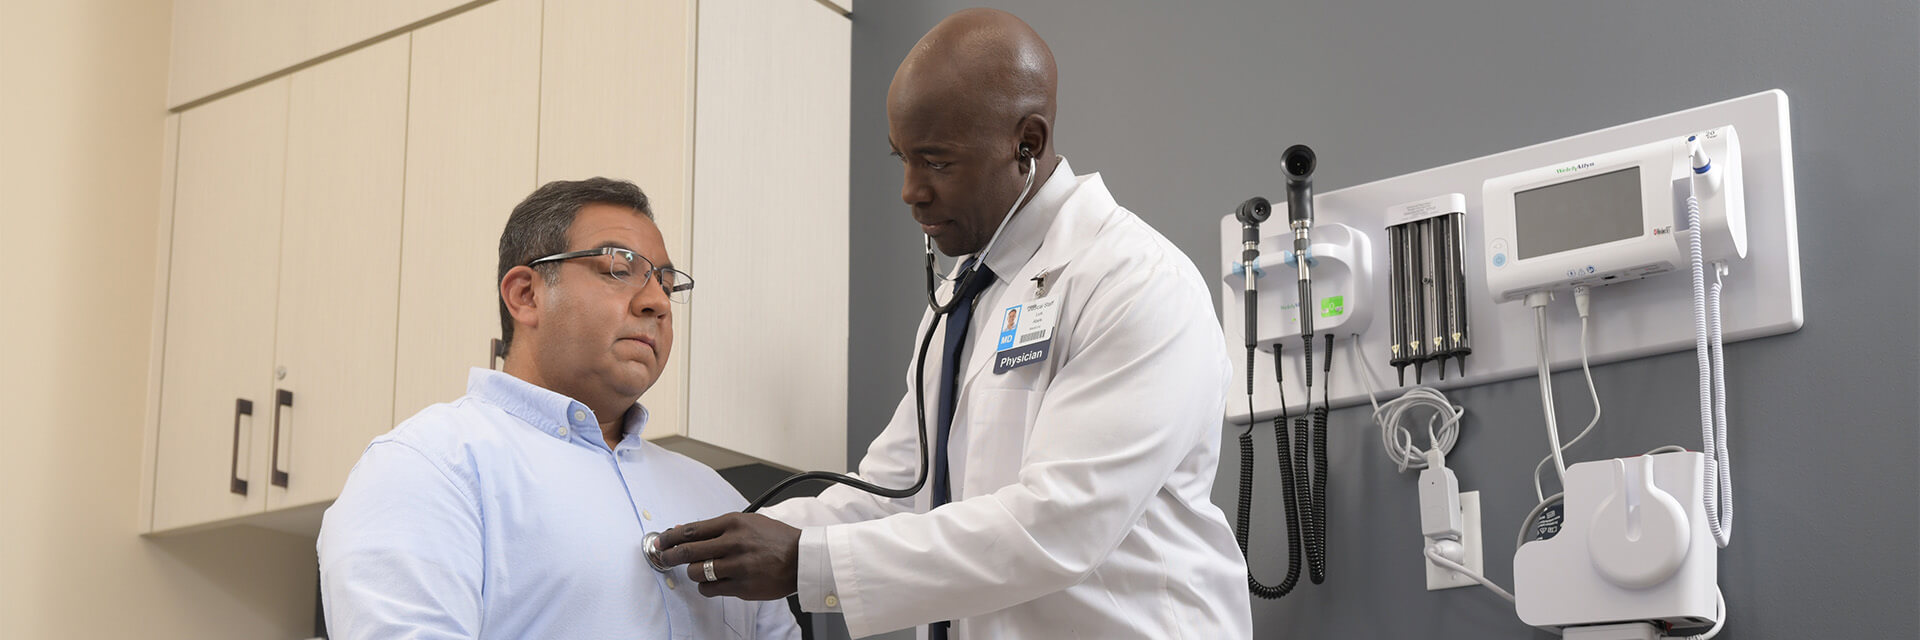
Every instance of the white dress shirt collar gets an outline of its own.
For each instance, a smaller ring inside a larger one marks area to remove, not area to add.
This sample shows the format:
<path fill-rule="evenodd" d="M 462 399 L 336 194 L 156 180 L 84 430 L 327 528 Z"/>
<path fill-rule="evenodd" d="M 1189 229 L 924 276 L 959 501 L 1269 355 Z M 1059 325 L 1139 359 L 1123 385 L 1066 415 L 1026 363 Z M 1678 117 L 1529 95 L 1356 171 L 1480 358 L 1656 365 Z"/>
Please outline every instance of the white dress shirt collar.
<path fill-rule="evenodd" d="M 598 419 L 591 408 L 565 395 L 533 384 L 506 373 L 487 369 L 474 368 L 470 371 L 467 394 L 499 407 L 544 434 L 564 440 L 577 432 L 595 442 L 602 442 Z M 626 412 L 623 434 L 630 436 L 642 434 L 650 415 L 643 405 L 635 405 L 639 410 Z"/>

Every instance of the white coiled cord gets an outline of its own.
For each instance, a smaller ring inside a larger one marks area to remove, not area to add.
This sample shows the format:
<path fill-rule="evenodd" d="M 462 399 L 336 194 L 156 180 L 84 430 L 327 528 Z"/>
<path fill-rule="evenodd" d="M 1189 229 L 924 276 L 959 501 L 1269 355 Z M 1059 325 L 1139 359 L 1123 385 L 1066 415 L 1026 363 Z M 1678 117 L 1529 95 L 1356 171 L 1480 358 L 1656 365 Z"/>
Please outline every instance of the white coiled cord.
<path fill-rule="evenodd" d="M 1690 237 L 1688 243 L 1692 282 L 1694 324 L 1704 462 L 1703 497 L 1709 527 L 1718 546 L 1724 548 L 1729 544 L 1732 526 L 1732 496 L 1729 455 L 1727 447 L 1723 342 L 1720 297 L 1723 286 L 1719 276 L 1724 266 L 1716 262 L 1715 282 L 1710 295 L 1705 282 L 1705 263 L 1703 258 L 1701 216 L 1697 194 L 1698 173 L 1689 183 L 1690 192 L 1687 202 Z"/>
<path fill-rule="evenodd" d="M 1714 450 L 1711 455 L 1716 461 L 1718 479 L 1717 492 L 1706 502 L 1716 508 L 1709 521 L 1717 523 L 1721 530 L 1716 533 L 1716 541 L 1723 549 L 1730 541 L 1733 519 L 1733 505 L 1730 457 L 1727 444 L 1727 395 L 1725 382 L 1721 296 L 1723 285 L 1721 277 L 1725 270 L 1725 264 L 1716 263 L 1715 283 L 1710 290 L 1709 310 L 1715 409 L 1715 431 Z"/>

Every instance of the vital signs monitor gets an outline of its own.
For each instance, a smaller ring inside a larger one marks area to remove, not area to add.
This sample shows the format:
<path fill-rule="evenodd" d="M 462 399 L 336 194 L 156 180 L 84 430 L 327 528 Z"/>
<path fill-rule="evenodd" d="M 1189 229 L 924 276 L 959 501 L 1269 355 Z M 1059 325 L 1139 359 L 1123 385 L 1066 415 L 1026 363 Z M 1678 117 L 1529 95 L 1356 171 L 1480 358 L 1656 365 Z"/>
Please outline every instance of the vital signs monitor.
<path fill-rule="evenodd" d="M 1728 163 L 1727 170 L 1713 173 L 1733 183 L 1700 195 L 1705 246 L 1715 254 L 1710 260 L 1744 256 L 1746 236 L 1738 175 L 1739 149 L 1735 130 L 1730 126 L 1654 142 L 1489 179 L 1483 185 L 1488 289 L 1496 301 L 1516 300 L 1531 292 L 1610 284 L 1675 270 L 1685 264 L 1686 205 L 1690 180 L 1696 172 L 1688 148 L 1697 140 L 1714 162 Z"/>

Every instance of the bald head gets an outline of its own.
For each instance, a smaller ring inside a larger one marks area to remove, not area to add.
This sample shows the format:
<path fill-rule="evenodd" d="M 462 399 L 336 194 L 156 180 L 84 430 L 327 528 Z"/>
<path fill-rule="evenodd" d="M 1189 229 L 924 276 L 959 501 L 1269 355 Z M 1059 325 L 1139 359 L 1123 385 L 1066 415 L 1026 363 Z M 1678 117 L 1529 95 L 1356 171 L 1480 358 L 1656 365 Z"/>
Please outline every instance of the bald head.
<path fill-rule="evenodd" d="M 938 24 L 917 43 L 899 67 L 890 87 L 888 101 L 889 117 L 936 107 L 946 116 L 962 118 L 987 127 L 1004 129 L 1009 135 L 1022 117 L 1037 114 L 1050 122 L 1054 119 L 1058 77 L 1052 52 L 1031 27 L 1014 15 L 994 9 L 969 9 L 955 13 Z"/>
<path fill-rule="evenodd" d="M 890 142 L 907 167 L 901 198 L 914 208 L 915 219 L 948 256 L 978 252 L 1018 200 L 1027 180 L 1043 185 L 1059 163 L 1051 143 L 1057 85 L 1055 61 L 1049 48 L 1029 25 L 1007 12 L 972 8 L 954 14 L 941 21 L 914 46 L 898 68 L 888 91 L 887 108 Z"/>

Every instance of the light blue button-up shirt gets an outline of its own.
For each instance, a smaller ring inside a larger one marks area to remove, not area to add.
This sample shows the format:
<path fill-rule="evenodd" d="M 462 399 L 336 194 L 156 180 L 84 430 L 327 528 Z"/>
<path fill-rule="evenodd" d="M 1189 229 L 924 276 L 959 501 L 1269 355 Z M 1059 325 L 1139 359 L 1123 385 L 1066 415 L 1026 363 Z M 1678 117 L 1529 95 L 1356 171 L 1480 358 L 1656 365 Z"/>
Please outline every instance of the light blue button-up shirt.
<path fill-rule="evenodd" d="M 663 574 L 648 566 L 639 544 L 645 533 L 738 510 L 747 502 L 712 469 L 642 439 L 646 410 L 629 411 L 624 439 L 609 451 L 592 410 L 575 400 L 498 372 L 474 369 L 464 398 L 427 408 L 369 444 L 335 504 L 327 510 L 317 544 L 329 634 L 333 639 L 552 638 L 690 639 L 699 638 L 799 638 L 785 601 L 754 602 L 701 596 L 680 570 Z"/>

